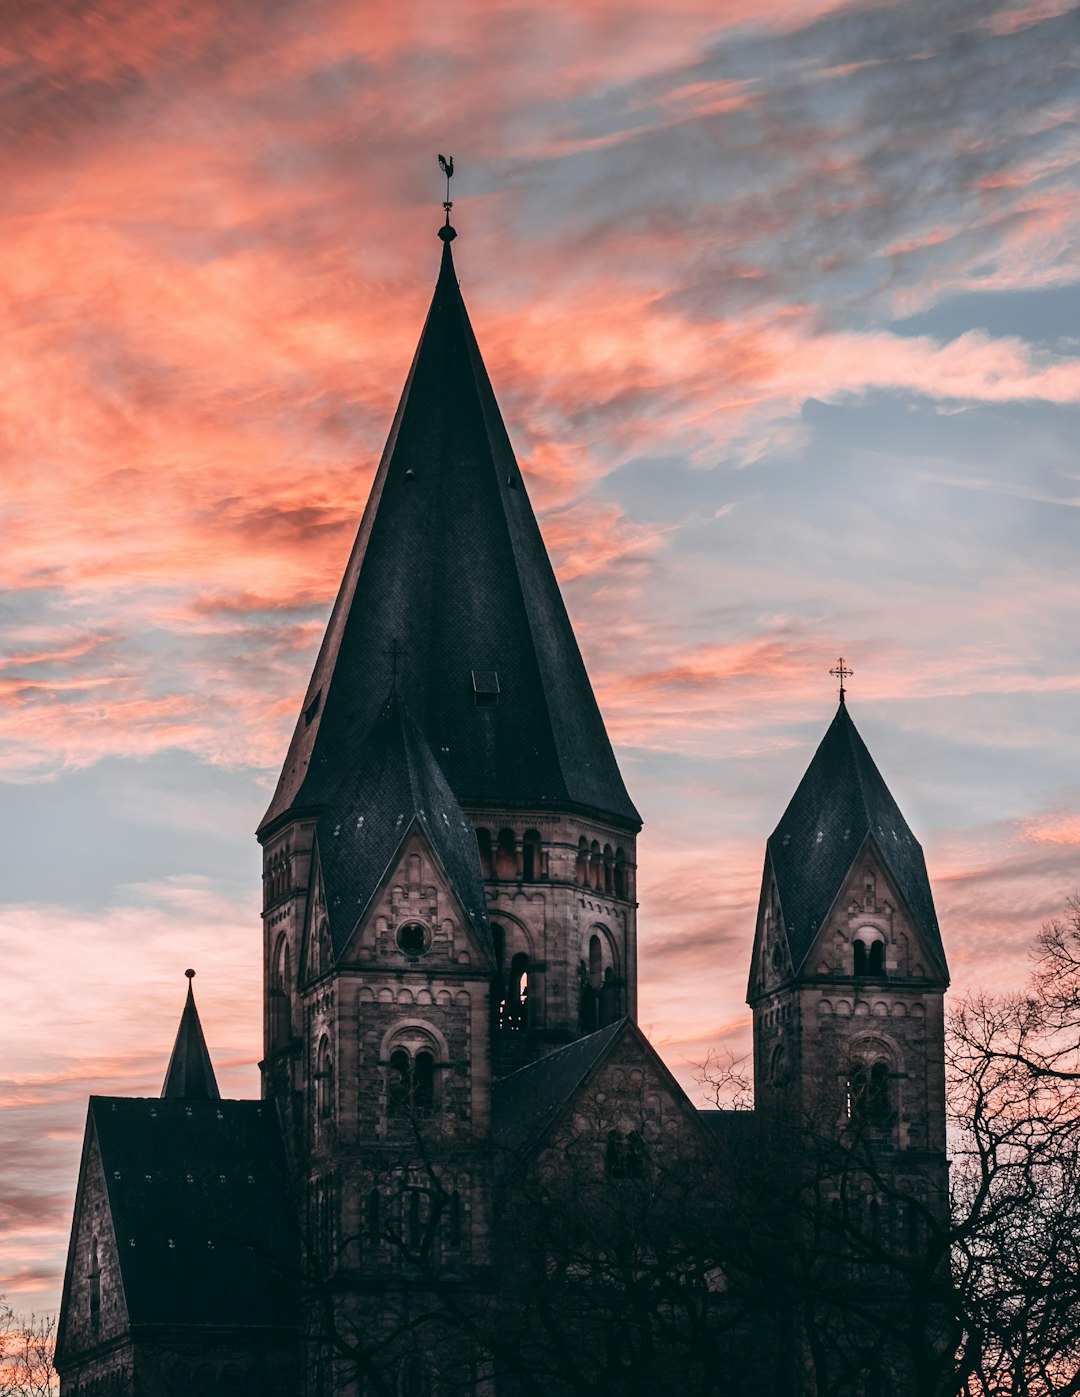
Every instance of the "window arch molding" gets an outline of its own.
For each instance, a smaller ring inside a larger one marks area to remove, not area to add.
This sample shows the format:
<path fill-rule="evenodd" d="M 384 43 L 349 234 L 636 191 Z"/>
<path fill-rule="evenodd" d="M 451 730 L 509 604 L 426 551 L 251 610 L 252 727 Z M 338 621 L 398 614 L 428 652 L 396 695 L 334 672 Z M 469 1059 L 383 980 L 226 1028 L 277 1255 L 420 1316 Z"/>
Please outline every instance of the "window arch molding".
<path fill-rule="evenodd" d="M 598 922 L 590 925 L 582 931 L 580 956 L 589 967 L 592 948 L 591 943 L 594 936 L 599 937 L 604 967 L 610 964 L 617 976 L 621 976 L 621 969 L 618 942 L 608 926 Z"/>
<path fill-rule="evenodd" d="M 863 1035 L 853 1040 L 848 1047 L 848 1062 L 845 1074 L 846 1096 L 846 1113 L 851 1123 L 878 1129 L 886 1129 L 892 1127 L 897 1111 L 897 1065 L 900 1059 L 896 1044 L 884 1036 Z"/>
<path fill-rule="evenodd" d="M 272 1039 L 276 1046 L 291 1035 L 291 1002 L 292 982 L 291 949 L 287 934 L 283 931 L 278 937 L 271 966 L 270 1005 Z"/>
<path fill-rule="evenodd" d="M 380 1044 L 379 1063 L 383 1066 L 388 1065 L 391 1053 L 398 1045 L 417 1052 L 423 1045 L 418 1039 L 426 1038 L 428 1048 L 434 1051 L 437 1064 L 445 1064 L 449 1059 L 449 1052 L 446 1038 L 436 1025 L 427 1020 L 416 1018 L 396 1021 L 386 1032 Z"/>
<path fill-rule="evenodd" d="M 400 1022 L 384 1037 L 380 1059 L 385 1071 L 386 1093 L 386 1114 L 388 1118 L 401 1119 L 432 1116 L 438 1109 L 441 1095 L 439 1083 L 440 1070 L 448 1060 L 446 1039 L 425 1021 Z"/>
<path fill-rule="evenodd" d="M 853 970 L 856 977 L 883 977 L 886 973 L 885 959 L 887 942 L 886 937 L 881 928 L 867 924 L 860 924 L 851 935 L 853 962 Z"/>
<path fill-rule="evenodd" d="M 319 1037 L 316 1050 L 315 1093 L 316 1116 L 319 1123 L 328 1123 L 333 1119 L 336 1105 L 335 1097 L 334 1056 L 330 1035 L 325 1029 Z"/>
<path fill-rule="evenodd" d="M 537 1022 L 536 993 L 537 985 L 532 933 L 521 920 L 498 909 L 492 919 L 491 925 L 495 964 L 492 978 L 490 1007 L 492 1026 L 500 1032 L 522 1032 Z"/>
<path fill-rule="evenodd" d="M 579 969 L 580 991 L 579 1026 L 583 1033 L 593 1032 L 615 1021 L 623 1013 L 624 987 L 621 971 L 618 943 L 608 927 L 601 923 L 594 923 L 583 929 L 579 947 Z"/>

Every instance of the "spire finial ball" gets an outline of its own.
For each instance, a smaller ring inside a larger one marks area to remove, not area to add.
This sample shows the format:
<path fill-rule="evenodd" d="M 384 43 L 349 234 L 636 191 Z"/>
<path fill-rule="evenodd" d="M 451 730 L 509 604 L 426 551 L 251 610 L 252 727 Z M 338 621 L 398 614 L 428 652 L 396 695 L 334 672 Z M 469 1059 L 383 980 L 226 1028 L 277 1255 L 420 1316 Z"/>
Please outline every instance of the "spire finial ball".
<path fill-rule="evenodd" d="M 189 981 L 193 979 L 195 975 L 195 970 L 190 968 L 185 970 L 185 975 Z"/>

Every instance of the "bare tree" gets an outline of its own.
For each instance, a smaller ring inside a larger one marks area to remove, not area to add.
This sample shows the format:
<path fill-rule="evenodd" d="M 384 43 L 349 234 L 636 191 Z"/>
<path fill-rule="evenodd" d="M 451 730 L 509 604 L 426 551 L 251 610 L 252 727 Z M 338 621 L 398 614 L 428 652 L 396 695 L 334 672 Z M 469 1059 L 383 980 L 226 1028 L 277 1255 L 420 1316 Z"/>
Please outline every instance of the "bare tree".
<path fill-rule="evenodd" d="M 58 1377 L 53 1362 L 56 1322 L 51 1316 L 18 1315 L 0 1295 L 0 1397 L 55 1397 L 58 1392 Z"/>

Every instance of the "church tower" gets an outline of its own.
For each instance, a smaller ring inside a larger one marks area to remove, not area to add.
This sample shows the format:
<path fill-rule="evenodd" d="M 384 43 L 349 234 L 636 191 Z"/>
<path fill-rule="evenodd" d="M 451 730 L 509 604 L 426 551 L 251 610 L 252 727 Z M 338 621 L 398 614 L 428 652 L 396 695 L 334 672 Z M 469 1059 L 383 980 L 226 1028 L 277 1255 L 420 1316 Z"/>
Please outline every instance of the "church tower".
<path fill-rule="evenodd" d="M 636 1010 L 635 837 L 641 823 L 624 787 L 458 287 L 447 220 L 435 292 L 273 798 L 258 832 L 264 859 L 265 1038 L 262 1093 L 277 1104 L 296 1171 L 309 1192 L 309 1245 L 322 1272 L 376 1276 L 400 1262 L 386 1249 L 386 1208 L 396 1209 L 403 1252 L 432 1238 L 462 1274 L 487 1265 L 491 1087 L 495 1079 Z M 439 1141 L 438 1161 L 424 1180 L 402 1164 L 417 1134 Z"/>
<path fill-rule="evenodd" d="M 911 1278 L 937 1263 L 929 1235 L 947 1216 L 943 997 L 948 985 L 948 971 L 923 853 L 854 725 L 841 690 L 839 709 L 767 845 L 748 992 L 753 1014 L 756 1107 L 763 1149 L 812 1186 L 800 1205 L 810 1267 L 801 1275 L 817 1315 L 828 1314 L 829 1295 L 835 1301 L 830 1338 L 847 1363 L 864 1368 L 866 1392 L 916 1393 L 919 1383 L 902 1351 L 879 1347 L 885 1326 L 850 1327 L 850 1297 L 861 1297 L 863 1326 L 874 1303 L 912 1315 Z M 805 1370 L 806 1355 L 795 1357 L 796 1371 Z M 939 1324 L 939 1316 L 922 1317 L 927 1326 Z"/>
<path fill-rule="evenodd" d="M 853 723 L 843 696 L 836 714 L 767 846 L 748 993 L 754 1020 L 755 1100 L 764 1114 L 862 1132 L 898 1162 L 945 1171 L 943 998 L 949 975 L 922 851 Z"/>

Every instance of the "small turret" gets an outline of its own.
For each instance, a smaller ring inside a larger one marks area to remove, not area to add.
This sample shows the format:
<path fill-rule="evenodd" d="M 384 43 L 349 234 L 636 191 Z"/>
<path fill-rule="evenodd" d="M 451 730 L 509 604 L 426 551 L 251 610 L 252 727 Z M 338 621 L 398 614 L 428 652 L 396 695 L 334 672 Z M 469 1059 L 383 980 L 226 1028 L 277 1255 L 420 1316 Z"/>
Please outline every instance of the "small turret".
<path fill-rule="evenodd" d="M 189 969 L 185 971 L 188 981 L 187 996 L 177 1035 L 161 1093 L 162 1098 L 193 1100 L 219 1100 L 220 1094 L 194 999 L 192 981 L 196 971 Z"/>

